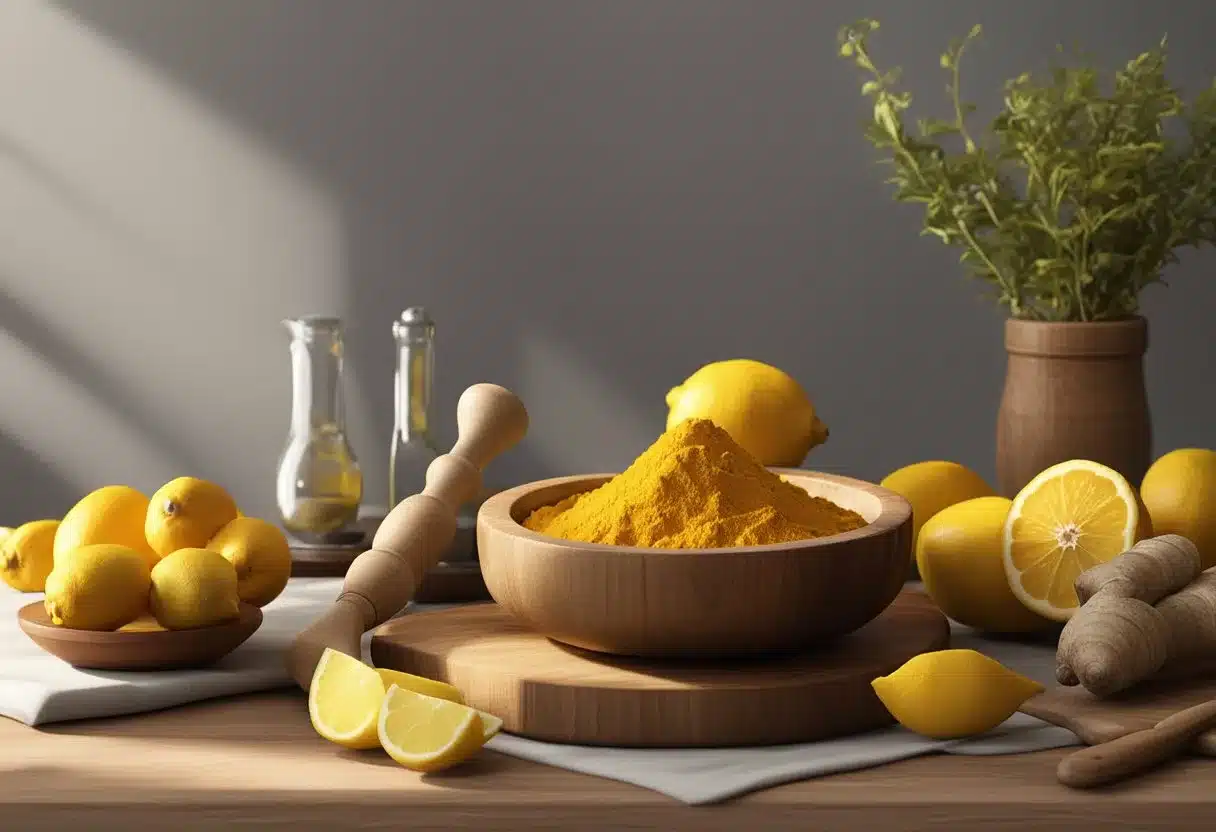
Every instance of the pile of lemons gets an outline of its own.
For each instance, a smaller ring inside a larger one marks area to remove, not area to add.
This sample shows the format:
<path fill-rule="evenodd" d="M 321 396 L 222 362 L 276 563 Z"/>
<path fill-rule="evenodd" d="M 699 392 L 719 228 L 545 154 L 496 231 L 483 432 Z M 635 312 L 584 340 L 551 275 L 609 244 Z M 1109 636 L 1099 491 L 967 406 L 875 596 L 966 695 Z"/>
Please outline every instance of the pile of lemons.
<path fill-rule="evenodd" d="M 231 495 L 218 484 L 193 477 L 179 477 L 163 485 L 149 498 L 135 488 L 111 484 L 87 494 L 60 520 L 34 520 L 6 533 L 0 543 L 0 579 L 21 592 L 43 592 L 47 614 L 55 625 L 81 630 L 112 631 L 150 617 L 163 629 L 180 630 L 216 625 L 238 618 L 240 602 L 264 607 L 283 591 L 292 572 L 288 540 L 278 527 L 262 519 L 242 515 Z"/>
<path fill-rule="evenodd" d="M 928 593 L 950 619 L 986 632 L 1017 635 L 1042 631 L 1069 619 L 1078 606 L 1074 583 L 1079 573 L 1114 558 L 1143 538 L 1163 534 L 1181 534 L 1196 543 L 1206 568 L 1216 566 L 1216 515 L 1204 509 L 1216 498 L 1216 450 L 1187 448 L 1171 451 L 1154 462 L 1138 488 L 1113 469 L 1089 460 L 1071 460 L 1046 468 L 1011 499 L 998 496 L 978 474 L 952 461 L 928 461 L 906 466 L 889 475 L 881 484 L 906 497 L 913 506 L 914 550 L 917 567 Z"/>

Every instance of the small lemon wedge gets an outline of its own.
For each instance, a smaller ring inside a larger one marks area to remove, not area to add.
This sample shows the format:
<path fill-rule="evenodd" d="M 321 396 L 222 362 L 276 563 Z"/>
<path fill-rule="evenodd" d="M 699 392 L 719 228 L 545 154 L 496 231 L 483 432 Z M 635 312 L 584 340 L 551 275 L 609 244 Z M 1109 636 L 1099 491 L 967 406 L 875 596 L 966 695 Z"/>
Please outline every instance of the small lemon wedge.
<path fill-rule="evenodd" d="M 309 716 L 314 729 L 324 738 L 341 746 L 354 749 L 368 749 L 378 747 L 377 719 L 385 693 L 385 684 L 376 669 L 342 652 L 327 648 L 319 661 L 310 684 L 309 695 Z"/>
<path fill-rule="evenodd" d="M 387 690 L 395 685 L 401 689 L 465 706 L 465 700 L 458 689 L 446 683 L 386 668 L 374 668 L 342 652 L 327 648 L 318 663 L 309 690 L 309 714 L 314 729 L 325 739 L 348 748 L 367 749 L 379 747 L 378 720 Z M 482 743 L 488 741 L 502 729 L 502 720 L 488 713 L 475 711 L 479 715 L 482 732 Z"/>
<path fill-rule="evenodd" d="M 953 739 L 982 734 L 995 728 L 1011 716 L 1030 697 L 1044 690 L 1042 685 L 1007 668 L 998 662 L 974 650 L 951 649 L 922 654 L 912 658 L 891 674 L 874 679 L 871 684 L 882 703 L 902 726 L 921 735 L 936 739 Z"/>
<path fill-rule="evenodd" d="M 486 729 L 479 711 L 461 704 L 409 691 L 394 685 L 389 688 L 379 712 L 378 733 L 380 744 L 395 761 L 412 771 L 433 772 L 454 766 L 472 757 L 486 742 Z"/>
<path fill-rule="evenodd" d="M 464 697 L 459 690 L 450 684 L 395 670 L 384 668 L 376 668 L 375 671 L 380 675 L 386 691 L 393 683 L 406 690 L 461 704 L 466 704 Z"/>

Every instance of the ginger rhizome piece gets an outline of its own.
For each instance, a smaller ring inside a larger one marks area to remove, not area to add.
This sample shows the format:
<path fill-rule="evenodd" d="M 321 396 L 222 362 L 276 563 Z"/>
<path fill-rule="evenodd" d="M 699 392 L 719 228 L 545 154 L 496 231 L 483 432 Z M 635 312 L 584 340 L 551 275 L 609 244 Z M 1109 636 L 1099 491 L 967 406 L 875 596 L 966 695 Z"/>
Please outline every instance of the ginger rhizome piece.
<path fill-rule="evenodd" d="M 1203 654 L 1216 654 L 1216 569 L 1201 572 L 1200 553 L 1191 541 L 1179 535 L 1165 535 L 1141 541 L 1118 557 L 1080 574 L 1075 585 L 1081 606 L 1065 626 L 1059 640 L 1056 662 L 1056 679 L 1065 686 L 1080 685 L 1096 696 L 1110 696 L 1152 676 L 1168 664 L 1190 661 Z"/>

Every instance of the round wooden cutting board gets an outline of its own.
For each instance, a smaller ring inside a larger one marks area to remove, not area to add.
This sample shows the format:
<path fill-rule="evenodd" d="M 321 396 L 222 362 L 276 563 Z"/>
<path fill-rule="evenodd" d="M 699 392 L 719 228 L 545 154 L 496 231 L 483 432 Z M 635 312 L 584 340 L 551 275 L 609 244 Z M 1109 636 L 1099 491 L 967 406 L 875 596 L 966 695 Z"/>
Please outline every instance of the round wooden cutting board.
<path fill-rule="evenodd" d="M 948 647 L 949 625 L 939 610 L 924 594 L 904 591 L 884 613 L 862 629 L 819 651 L 797 655 L 736 662 L 674 662 L 610 657 L 563 646 L 533 632 L 492 603 L 403 616 L 379 627 L 371 640 L 373 664 L 448 682 L 461 689 L 469 705 L 503 718 L 505 731 L 550 742 L 631 747 L 713 747 L 807 742 L 868 731 L 894 722 L 869 685 L 873 678 L 890 673 L 915 655 Z"/>

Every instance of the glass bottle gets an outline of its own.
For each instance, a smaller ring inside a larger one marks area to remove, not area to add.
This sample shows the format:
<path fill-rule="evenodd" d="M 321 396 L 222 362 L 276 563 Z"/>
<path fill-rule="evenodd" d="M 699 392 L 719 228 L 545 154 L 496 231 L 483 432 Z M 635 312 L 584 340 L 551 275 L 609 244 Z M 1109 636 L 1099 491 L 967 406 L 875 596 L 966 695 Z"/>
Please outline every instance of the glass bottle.
<path fill-rule="evenodd" d="M 391 439 L 388 510 L 406 498 L 423 490 L 427 467 L 441 454 L 430 434 L 429 408 L 432 391 L 435 324 L 423 307 L 409 307 L 393 323 L 392 330 L 397 350 L 397 363 L 394 378 L 394 425 Z"/>
<path fill-rule="evenodd" d="M 284 320 L 283 324 L 291 335 L 292 405 L 289 437 L 279 463 L 276 480 L 276 497 L 282 523 L 291 532 L 319 537 L 340 530 L 356 519 L 363 491 L 361 470 L 346 435 L 343 390 L 343 332 L 341 319 L 314 315 Z"/>

